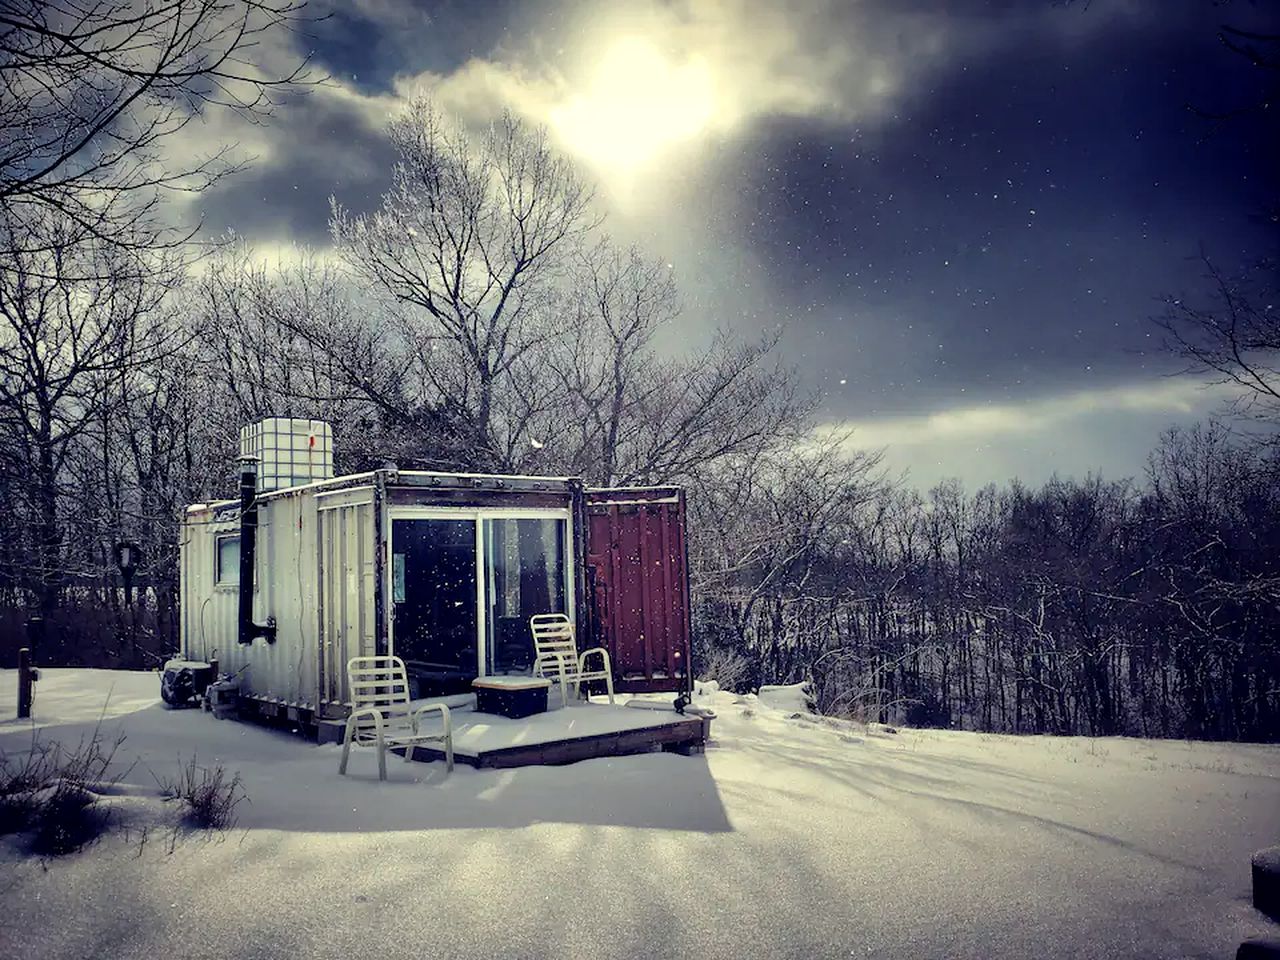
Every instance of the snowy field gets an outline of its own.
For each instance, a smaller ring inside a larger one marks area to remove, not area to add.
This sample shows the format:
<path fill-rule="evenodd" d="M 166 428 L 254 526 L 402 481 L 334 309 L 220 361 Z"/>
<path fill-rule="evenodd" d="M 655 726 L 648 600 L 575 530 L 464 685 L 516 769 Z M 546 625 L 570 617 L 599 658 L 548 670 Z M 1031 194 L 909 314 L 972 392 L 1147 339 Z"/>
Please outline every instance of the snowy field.
<path fill-rule="evenodd" d="M 337 776 L 338 746 L 314 746 L 287 734 L 160 706 L 155 674 L 47 669 L 36 690 L 40 737 L 75 742 L 102 716 L 105 732 L 125 731 L 124 760 L 138 760 L 119 795 L 107 799 L 130 829 L 76 855 L 42 864 L 0 840 L 0 954 L 21 958 L 440 957 L 667 957 L 1228 958 L 1245 936 L 1280 931 L 1249 906 L 1249 855 L 1280 840 L 1280 748 L 1139 740 L 994 736 L 934 731 L 891 734 L 794 715 L 783 696 L 761 700 L 704 690 L 698 700 L 718 712 L 706 757 L 657 754 L 545 768 L 477 772 L 462 766 L 445 779 L 442 764 L 389 763 L 391 782 L 379 784 L 372 750 L 357 752 L 350 778 Z M 160 801 L 153 773 L 170 777 L 191 754 L 241 772 L 250 802 L 240 806 L 240 828 L 222 840 L 186 839 L 171 854 L 160 836 L 176 811 Z M 31 726 L 14 722 L 15 677 L 0 671 L 0 747 L 11 753 L 31 744 Z"/>

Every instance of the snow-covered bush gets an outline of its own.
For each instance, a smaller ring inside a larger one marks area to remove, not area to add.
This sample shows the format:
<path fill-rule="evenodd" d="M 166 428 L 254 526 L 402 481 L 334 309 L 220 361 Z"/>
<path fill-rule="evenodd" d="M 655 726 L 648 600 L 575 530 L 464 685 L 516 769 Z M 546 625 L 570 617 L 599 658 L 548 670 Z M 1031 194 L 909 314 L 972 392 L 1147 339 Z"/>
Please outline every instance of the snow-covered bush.
<path fill-rule="evenodd" d="M 176 780 L 160 780 L 161 791 L 166 800 L 176 800 L 186 804 L 185 819 L 191 825 L 199 828 L 226 831 L 235 825 L 235 809 L 246 797 L 239 773 L 229 777 L 222 766 L 202 767 L 197 765 L 197 759 L 194 755 L 189 762 L 183 765 Z"/>
<path fill-rule="evenodd" d="M 761 685 L 758 696 L 761 703 L 779 710 L 801 714 L 814 712 L 814 700 L 808 683 L 801 683 L 781 685 Z"/>
<path fill-rule="evenodd" d="M 32 848 L 35 853 L 55 856 L 71 853 L 96 841 L 109 828 L 110 812 L 98 803 L 98 796 L 83 785 L 72 780 L 60 780 L 55 784 L 40 792 L 33 806 Z"/>
<path fill-rule="evenodd" d="M 751 670 L 751 662 L 739 652 L 720 646 L 708 645 L 705 651 L 701 651 L 701 668 L 698 672 L 698 679 L 705 681 L 713 680 L 717 682 L 720 689 L 737 692 L 748 681 Z"/>

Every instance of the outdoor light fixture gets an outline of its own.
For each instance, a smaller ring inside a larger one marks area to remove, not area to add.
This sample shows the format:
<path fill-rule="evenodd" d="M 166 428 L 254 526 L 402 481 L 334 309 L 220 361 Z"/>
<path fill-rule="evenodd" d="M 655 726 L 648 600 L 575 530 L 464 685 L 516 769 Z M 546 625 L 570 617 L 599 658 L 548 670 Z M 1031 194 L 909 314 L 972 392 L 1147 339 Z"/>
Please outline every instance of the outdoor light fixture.
<path fill-rule="evenodd" d="M 121 574 L 125 589 L 126 606 L 132 606 L 133 600 L 133 576 L 142 558 L 142 549 L 136 542 L 128 541 L 121 541 L 114 545 L 114 555 L 117 566 Z"/>

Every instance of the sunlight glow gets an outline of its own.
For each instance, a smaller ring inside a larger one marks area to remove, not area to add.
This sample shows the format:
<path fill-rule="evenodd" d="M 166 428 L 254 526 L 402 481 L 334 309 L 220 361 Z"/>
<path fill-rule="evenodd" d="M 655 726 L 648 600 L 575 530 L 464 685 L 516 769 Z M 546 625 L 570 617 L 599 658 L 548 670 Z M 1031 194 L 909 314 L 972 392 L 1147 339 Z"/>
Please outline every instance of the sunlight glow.
<path fill-rule="evenodd" d="M 565 145 L 596 167 L 614 174 L 631 175 L 650 165 L 669 148 L 691 141 L 714 125 L 716 110 L 716 91 L 711 69 L 703 58 L 691 58 L 684 62 L 674 62 L 650 42 L 637 37 L 629 37 L 613 42 L 594 65 L 582 90 L 551 111 L 550 125 Z"/>

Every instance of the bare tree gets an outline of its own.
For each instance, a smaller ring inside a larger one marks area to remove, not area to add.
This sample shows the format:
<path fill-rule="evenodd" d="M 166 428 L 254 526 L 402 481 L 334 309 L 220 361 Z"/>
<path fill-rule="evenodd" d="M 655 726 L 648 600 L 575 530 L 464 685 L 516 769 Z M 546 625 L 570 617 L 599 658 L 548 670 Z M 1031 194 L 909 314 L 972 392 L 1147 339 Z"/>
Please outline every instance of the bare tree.
<path fill-rule="evenodd" d="M 225 417 L 218 414 L 225 405 L 198 349 L 188 348 L 162 353 L 143 366 L 124 370 L 117 381 L 117 401 L 81 453 L 78 479 L 89 500 L 95 488 L 115 497 L 120 515 L 112 520 L 109 529 L 141 544 L 143 580 L 150 588 L 140 597 L 155 604 L 150 621 L 154 636 L 139 637 L 137 609 L 128 618 L 135 654 L 139 644 L 154 654 L 177 648 L 180 522 L 187 505 L 224 495 L 233 467 L 234 446 L 228 444 Z M 183 334 L 176 308 L 161 319 Z M 117 572 L 108 557 L 102 579 L 113 585 Z M 107 598 L 117 596 L 113 588 Z"/>
<path fill-rule="evenodd" d="M 1248 420 L 1261 421 L 1273 431 L 1280 422 L 1280 317 L 1276 305 L 1278 296 L 1275 228 L 1280 225 L 1280 201 L 1273 178 L 1264 182 L 1270 193 L 1260 198 L 1261 209 L 1241 212 L 1272 231 L 1258 253 L 1240 261 L 1244 267 L 1224 270 L 1202 250 L 1200 254 L 1207 289 L 1203 295 L 1164 296 L 1164 312 L 1153 320 L 1164 335 L 1164 348 L 1187 363 L 1185 372 L 1206 376 L 1233 389 L 1236 395 L 1229 412 Z M 1219 23 L 1216 39 L 1229 56 L 1249 65 L 1240 75 L 1243 84 L 1229 84 L 1196 98 L 1205 103 L 1188 105 L 1191 111 L 1205 121 L 1204 137 L 1228 125 L 1253 137 L 1263 154 L 1273 155 L 1274 127 L 1273 106 L 1280 91 L 1280 33 L 1261 5 L 1244 4 L 1231 7 L 1232 23 Z"/>
<path fill-rule="evenodd" d="M 401 156 L 379 211 L 357 216 L 333 204 L 332 234 L 356 275 L 390 298 L 398 323 L 371 342 L 382 350 L 359 350 L 373 368 L 405 370 L 398 399 L 381 390 L 375 400 L 451 459 L 487 469 L 570 471 L 599 483 L 663 482 L 691 477 L 696 468 L 720 457 L 799 436 L 815 398 L 799 394 L 795 372 L 778 361 L 776 333 L 751 344 L 721 333 L 697 356 L 661 355 L 654 341 L 660 328 L 674 329 L 679 306 L 669 267 L 603 239 L 590 212 L 591 191 L 545 135 L 508 115 L 474 138 L 446 120 L 424 99 L 417 99 L 393 125 L 392 134 Z M 352 387 L 386 380 L 362 372 Z"/>
<path fill-rule="evenodd" d="M 136 256 L 123 246 L 96 242 L 64 218 L 17 225 L 2 213 L 5 232 L 22 237 L 9 256 L 8 269 L 0 271 L 0 425 L 16 455 L 12 464 L 25 473 L 34 540 L 30 568 L 43 610 L 57 606 L 61 588 L 63 532 L 59 520 L 59 490 L 67 455 L 74 441 L 94 424 L 114 398 L 113 378 L 149 363 L 179 345 L 171 328 L 153 322 L 175 280 L 164 261 Z"/>
<path fill-rule="evenodd" d="M 333 424 L 340 467 L 356 469 L 437 445 L 438 434 L 420 397 L 413 392 L 412 362 L 388 328 L 393 326 L 382 302 L 355 288 L 343 271 L 327 259 L 304 249 L 295 250 L 287 263 L 268 264 L 248 245 L 238 241 L 224 248 L 189 285 L 188 310 L 199 336 L 199 349 L 210 397 L 223 401 L 203 417 L 221 419 L 218 428 L 232 448 L 240 425 L 262 417 L 282 415 L 323 419 Z"/>
<path fill-rule="evenodd" d="M 528 424 L 539 408 L 544 370 L 528 361 L 551 341 L 571 333 L 557 312 L 557 286 L 571 250 L 593 225 L 589 209 L 592 194 L 571 165 L 554 151 L 544 133 L 507 114 L 476 138 L 451 127 L 426 99 L 418 98 L 392 123 L 391 136 L 401 157 L 393 171 L 393 184 L 375 213 L 355 216 L 334 202 L 331 226 L 334 240 L 358 275 L 375 285 L 399 306 L 401 347 L 408 353 L 424 405 L 465 435 L 478 466 L 516 469 L 529 450 Z"/>
<path fill-rule="evenodd" d="M 727 331 L 719 331 L 705 350 L 682 354 L 659 338 L 676 339 L 681 309 L 671 268 L 661 260 L 645 258 L 636 248 L 619 249 L 606 237 L 575 254 L 562 310 L 571 320 L 574 336 L 554 339 L 528 355 L 529 381 L 544 387 L 526 398 L 522 409 L 531 436 L 537 437 L 539 454 L 530 458 L 535 465 L 573 473 L 605 485 L 687 481 L 719 459 L 750 454 L 802 439 L 817 398 L 798 389 L 798 376 L 778 357 L 779 332 L 746 343 Z"/>
<path fill-rule="evenodd" d="M 766 451 L 724 457 L 702 470 L 692 496 L 691 553 L 695 573 L 694 592 L 705 622 L 717 625 L 708 638 L 713 646 L 750 653 L 758 665 L 755 682 L 797 681 L 833 637 L 809 628 L 805 618 L 861 592 L 852 565 L 842 567 L 837 558 L 847 558 L 846 541 L 862 510 L 881 493 L 877 454 L 844 452 L 846 437 L 832 434 L 805 448 L 786 443 Z"/>
<path fill-rule="evenodd" d="M 174 244 L 185 236 L 171 234 L 158 210 L 164 192 L 200 190 L 236 167 L 225 147 L 182 164 L 163 157 L 163 145 L 208 107 L 227 109 L 250 121 L 260 121 L 282 93 L 315 80 L 304 61 L 284 65 L 249 62 L 249 51 L 257 53 L 300 15 L 302 0 L 0 0 L 0 207 L 11 220 L 57 215 L 73 223 L 79 233 L 112 243 L 151 247 L 165 237 Z M 30 234 L 6 238 L 34 241 Z"/>
<path fill-rule="evenodd" d="M 717 334 L 709 347 L 695 355 L 653 365 L 654 381 L 646 386 L 642 408 L 626 438 L 631 457 L 616 471 L 622 483 L 664 482 L 697 476 L 700 467 L 730 456 L 754 456 L 760 452 L 813 442 L 811 419 L 820 397 L 802 389 L 796 372 L 777 352 L 782 333 L 779 329 L 752 341 L 742 341 L 724 330 Z"/>
<path fill-rule="evenodd" d="M 1280 308 L 1280 288 L 1277 284 L 1274 262 L 1262 262 L 1237 276 L 1227 276 L 1205 257 L 1201 257 L 1211 289 L 1207 302 L 1196 304 L 1181 298 L 1165 298 L 1165 312 L 1154 321 L 1164 334 L 1164 347 L 1186 362 L 1186 372 L 1210 377 L 1235 389 L 1237 395 L 1232 412 L 1274 427 L 1280 426 Z"/>
<path fill-rule="evenodd" d="M 577 335 L 563 340 L 551 363 L 562 383 L 568 409 L 548 418 L 545 441 L 566 449 L 565 464 L 573 472 L 609 485 L 617 483 L 620 460 L 634 459 L 634 449 L 622 450 L 628 441 L 627 428 L 661 384 L 652 347 L 655 334 L 679 315 L 676 288 L 669 267 L 656 260 L 646 260 L 636 248 L 619 249 L 606 239 L 583 251 L 575 260 L 572 278 L 572 315 Z"/>

